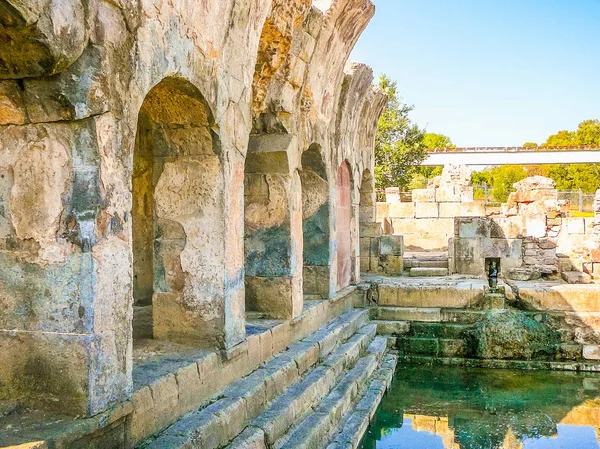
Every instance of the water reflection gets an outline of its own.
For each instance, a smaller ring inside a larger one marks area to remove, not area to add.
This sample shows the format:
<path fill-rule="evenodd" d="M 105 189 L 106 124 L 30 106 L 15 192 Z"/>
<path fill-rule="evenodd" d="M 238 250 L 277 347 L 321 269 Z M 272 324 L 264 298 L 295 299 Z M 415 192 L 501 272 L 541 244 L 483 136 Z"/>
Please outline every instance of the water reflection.
<path fill-rule="evenodd" d="M 517 371 L 446 367 L 404 366 L 399 367 L 390 390 L 383 400 L 361 445 L 362 449 L 570 449 L 600 449 L 600 375 L 591 373 Z"/>

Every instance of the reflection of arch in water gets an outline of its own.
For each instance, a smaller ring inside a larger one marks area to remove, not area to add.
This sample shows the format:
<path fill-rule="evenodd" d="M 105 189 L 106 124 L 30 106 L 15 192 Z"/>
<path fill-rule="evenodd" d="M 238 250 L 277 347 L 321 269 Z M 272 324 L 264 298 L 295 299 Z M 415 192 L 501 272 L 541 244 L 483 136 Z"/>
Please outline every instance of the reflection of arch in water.
<path fill-rule="evenodd" d="M 136 305 L 152 305 L 154 337 L 188 341 L 209 348 L 222 347 L 224 340 L 224 301 L 223 297 L 224 227 L 222 196 L 223 186 L 218 137 L 212 132 L 213 118 L 199 90 L 188 81 L 180 78 L 171 77 L 164 79 L 147 94 L 139 112 L 132 178 L 133 202 L 132 214 L 134 301 Z"/>
<path fill-rule="evenodd" d="M 326 299 L 330 294 L 330 254 L 329 239 L 330 235 L 329 220 L 330 215 L 329 186 L 327 179 L 327 169 L 323 160 L 321 149 L 318 145 L 314 144 L 303 152 L 301 160 L 302 168 L 300 175 L 302 187 L 303 252 L 303 290 L 305 295 L 316 295 Z"/>

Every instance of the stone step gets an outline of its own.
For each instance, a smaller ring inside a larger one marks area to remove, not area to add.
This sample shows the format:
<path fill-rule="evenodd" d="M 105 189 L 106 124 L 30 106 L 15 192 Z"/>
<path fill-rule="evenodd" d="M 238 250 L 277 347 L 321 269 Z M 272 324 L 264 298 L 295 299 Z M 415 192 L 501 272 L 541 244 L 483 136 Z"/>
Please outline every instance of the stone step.
<path fill-rule="evenodd" d="M 423 323 L 415 322 L 411 323 L 410 330 L 408 334 L 409 337 L 424 338 L 462 338 L 465 331 L 472 326 L 466 324 L 436 323 Z"/>
<path fill-rule="evenodd" d="M 345 370 L 352 369 L 358 357 L 358 353 L 354 350 L 342 346 L 337 350 L 319 366 L 313 370 L 303 379 L 298 383 L 292 386 L 272 403 L 269 407 L 254 420 L 251 425 L 261 429 L 264 433 L 266 446 L 271 447 L 286 434 L 293 425 L 301 420 L 328 395 L 344 374 Z M 356 343 L 357 349 L 363 348 L 363 353 L 372 336 L 371 334 L 356 334 L 349 343 Z"/>
<path fill-rule="evenodd" d="M 409 273 L 411 277 L 425 277 L 444 276 L 448 276 L 448 268 L 433 268 L 419 267 L 415 267 L 411 268 Z"/>
<path fill-rule="evenodd" d="M 414 355 L 440 357 L 462 357 L 465 353 L 465 341 L 461 339 L 441 338 L 430 338 L 408 337 L 404 337 L 396 339 L 396 344 L 397 348 L 402 355 Z"/>
<path fill-rule="evenodd" d="M 359 395 L 364 391 L 367 381 L 377 369 L 387 350 L 387 339 L 383 337 L 376 337 L 366 350 L 367 354 L 356 362 L 355 366 L 345 374 L 341 380 L 331 391 L 305 419 L 292 429 L 279 441 L 273 446 L 277 449 L 311 449 L 325 446 L 342 418 L 349 411 Z"/>
<path fill-rule="evenodd" d="M 369 381 L 365 392 L 355 406 L 345 415 L 337 426 L 337 430 L 331 439 L 327 449 L 340 449 L 357 448 L 368 428 L 369 423 L 373 418 L 386 390 L 391 384 L 396 367 L 398 358 L 395 354 L 387 354 L 379 367 Z"/>
<path fill-rule="evenodd" d="M 448 268 L 448 260 L 431 260 L 409 259 L 404 261 L 404 267 L 407 268 Z"/>
<path fill-rule="evenodd" d="M 386 321 L 406 321 L 429 322 L 441 322 L 441 308 L 402 307 L 377 307 L 375 311 L 374 319 Z"/>
<path fill-rule="evenodd" d="M 561 274 L 563 280 L 569 284 L 588 284 L 592 282 L 592 279 L 590 275 L 586 273 L 578 271 L 563 271 Z"/>
<path fill-rule="evenodd" d="M 409 333 L 411 325 L 411 323 L 407 321 L 381 320 L 377 320 L 372 322 L 377 325 L 377 333 L 380 335 L 390 335 L 394 336 L 405 335 Z"/>
<path fill-rule="evenodd" d="M 232 383 L 219 395 L 217 400 L 205 407 L 188 413 L 162 432 L 148 439 L 138 447 L 147 449 L 196 447 L 201 448 L 216 448 L 225 445 L 239 434 L 250 422 L 267 408 L 272 401 L 308 380 L 332 381 L 353 363 L 376 335 L 376 325 L 367 325 L 369 318 L 369 310 L 359 309 L 350 311 L 333 320 L 314 333 L 303 340 L 293 344 L 286 350 L 273 357 L 251 374 Z M 321 382 L 315 382 L 313 388 L 321 387 Z M 324 361 L 321 365 L 311 370 L 320 361 Z M 321 378 L 319 374 L 324 374 L 326 378 Z"/>

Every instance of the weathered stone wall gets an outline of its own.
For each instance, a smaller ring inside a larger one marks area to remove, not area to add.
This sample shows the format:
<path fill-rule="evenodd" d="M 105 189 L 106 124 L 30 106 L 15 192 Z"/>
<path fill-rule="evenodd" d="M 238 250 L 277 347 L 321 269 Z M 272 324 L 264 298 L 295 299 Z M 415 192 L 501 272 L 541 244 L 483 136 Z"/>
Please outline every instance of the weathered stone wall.
<path fill-rule="evenodd" d="M 382 222 L 387 233 L 400 235 L 404 236 L 404 244 L 407 250 L 425 251 L 434 250 L 448 250 L 448 240 L 454 236 L 454 217 L 463 217 L 486 216 L 486 210 L 483 204 L 474 202 L 474 192 L 471 186 L 471 170 L 465 166 L 448 165 L 444 167 L 442 176 L 431 179 L 427 188 L 412 190 L 412 202 L 402 202 L 399 188 L 395 187 L 386 188 L 386 201 L 377 203 L 377 221 Z"/>
<path fill-rule="evenodd" d="M 351 221 L 349 230 L 352 256 L 358 258 L 359 181 L 366 169 L 373 173 L 373 145 L 377 120 L 386 98 L 372 87 L 372 72 L 367 66 L 347 62 L 348 54 L 375 10 L 370 0 L 322 2 L 270 0 L 144 1 L 69 0 L 64 2 L 8 0 L 0 15 L 0 40 L 11 45 L 0 45 L 0 305 L 0 354 L 0 399 L 24 399 L 27 403 L 82 415 L 96 413 L 129 396 L 132 389 L 132 305 L 153 303 L 154 337 L 182 340 L 207 348 L 231 348 L 245 339 L 246 275 L 254 273 L 269 285 L 273 278 L 289 278 L 290 286 L 280 316 L 293 317 L 302 310 L 303 225 L 301 178 L 303 152 L 314 144 L 320 149 L 328 191 L 327 227 L 328 251 L 326 257 L 327 296 L 338 290 L 336 221 L 339 192 L 335 181 L 338 168 L 346 162 L 350 171 Z M 261 249 L 255 263 L 285 271 L 282 276 L 261 275 L 248 253 L 263 240 L 249 237 L 254 232 L 269 232 L 279 226 L 282 248 Z M 280 294 L 258 284 L 253 296 L 266 298 L 266 311 L 275 310 L 271 299 Z M 266 164 L 260 164 L 260 146 L 248 143 L 266 138 L 276 146 L 266 149 Z M 354 262 L 352 281 L 358 280 L 358 264 Z"/>

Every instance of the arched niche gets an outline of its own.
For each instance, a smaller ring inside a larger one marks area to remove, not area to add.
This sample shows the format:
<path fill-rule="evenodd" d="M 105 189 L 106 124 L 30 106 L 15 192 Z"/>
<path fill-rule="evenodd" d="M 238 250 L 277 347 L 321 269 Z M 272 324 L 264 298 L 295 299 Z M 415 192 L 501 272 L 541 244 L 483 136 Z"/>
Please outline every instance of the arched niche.
<path fill-rule="evenodd" d="M 218 137 L 212 131 L 212 116 L 200 92 L 188 80 L 171 77 L 164 79 L 147 94 L 139 113 L 133 165 L 132 190 L 133 291 L 137 317 L 134 321 L 134 338 L 150 337 L 180 341 L 208 348 L 218 348 L 224 346 L 224 251 L 223 186 Z M 148 317 L 151 308 L 152 319 L 144 320 L 152 325 L 144 327 L 143 309 Z"/>
<path fill-rule="evenodd" d="M 315 143 L 303 152 L 301 160 L 302 169 L 300 176 L 302 187 L 303 256 L 303 295 L 316 296 L 327 299 L 330 295 L 330 274 L 331 268 L 330 243 L 330 213 L 329 186 L 327 178 L 327 169 L 323 160 L 321 148 Z"/>

